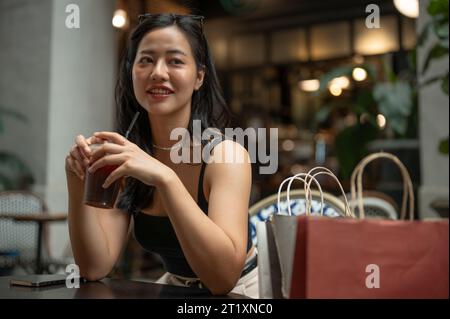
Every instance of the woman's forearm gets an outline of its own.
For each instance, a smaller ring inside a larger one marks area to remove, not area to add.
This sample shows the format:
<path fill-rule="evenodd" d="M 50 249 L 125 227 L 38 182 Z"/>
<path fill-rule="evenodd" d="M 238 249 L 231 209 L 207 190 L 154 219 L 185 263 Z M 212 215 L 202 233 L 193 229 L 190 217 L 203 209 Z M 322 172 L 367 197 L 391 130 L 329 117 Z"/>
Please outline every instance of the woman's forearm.
<path fill-rule="evenodd" d="M 213 293 L 220 294 L 228 293 L 234 286 L 239 277 L 245 256 L 239 256 L 239 253 L 230 237 L 201 210 L 176 174 L 174 173 L 168 175 L 160 185 L 163 204 L 170 219 L 184 253 L 192 269 L 202 281 Z"/>
<path fill-rule="evenodd" d="M 69 234 L 73 253 L 76 264 L 80 267 L 81 275 L 91 280 L 95 280 L 107 275 L 110 271 L 112 262 L 109 252 L 108 243 L 104 232 L 99 222 L 98 215 L 94 208 L 87 207 L 83 203 L 83 195 L 84 191 L 83 182 L 76 177 L 68 175 L 67 178 L 67 183 L 69 198 L 68 218 Z"/>

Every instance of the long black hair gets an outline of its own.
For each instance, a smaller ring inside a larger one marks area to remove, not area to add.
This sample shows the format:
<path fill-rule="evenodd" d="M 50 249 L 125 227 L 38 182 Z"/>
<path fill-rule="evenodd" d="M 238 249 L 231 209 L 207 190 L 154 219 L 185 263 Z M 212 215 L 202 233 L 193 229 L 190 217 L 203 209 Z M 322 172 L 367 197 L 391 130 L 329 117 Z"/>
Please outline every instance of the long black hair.
<path fill-rule="evenodd" d="M 191 114 L 188 129 L 192 137 L 192 125 L 194 120 L 200 120 L 202 129 L 213 127 L 222 131 L 230 122 L 231 114 L 224 100 L 208 45 L 204 35 L 202 22 L 190 16 L 180 16 L 172 14 L 156 14 L 145 18 L 133 31 L 128 41 L 127 47 L 122 59 L 115 93 L 116 105 L 116 129 L 118 133 L 124 135 L 133 117 L 137 111 L 142 112 L 129 135 L 129 140 L 151 155 L 153 154 L 152 139 L 149 119 L 146 112 L 138 102 L 134 94 L 132 78 L 132 69 L 138 47 L 143 37 L 149 32 L 155 29 L 176 25 L 186 36 L 191 47 L 198 70 L 203 69 L 205 73 L 203 83 L 199 90 L 193 92 L 191 106 Z M 153 199 L 154 186 L 149 186 L 134 178 L 127 178 L 125 187 L 119 199 L 117 207 L 133 214 L 150 205 Z"/>

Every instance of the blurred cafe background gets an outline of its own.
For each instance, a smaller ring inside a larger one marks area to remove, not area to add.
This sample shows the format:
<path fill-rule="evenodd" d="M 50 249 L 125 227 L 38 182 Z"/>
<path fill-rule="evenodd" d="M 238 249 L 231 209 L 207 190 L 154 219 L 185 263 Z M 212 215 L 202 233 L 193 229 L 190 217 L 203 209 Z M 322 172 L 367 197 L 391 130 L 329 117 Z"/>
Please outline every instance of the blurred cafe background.
<path fill-rule="evenodd" d="M 329 167 L 339 178 L 348 193 L 350 174 L 360 159 L 371 152 L 384 151 L 397 155 L 408 169 L 413 180 L 416 202 L 415 219 L 448 218 L 449 176 L 448 137 L 449 133 L 448 78 L 448 0 L 321 0 L 185 0 L 0 0 L 0 192 L 0 275 L 25 272 L 64 272 L 66 265 L 73 262 L 67 227 L 67 198 L 64 159 L 77 134 L 89 136 L 95 131 L 112 130 L 114 117 L 114 88 L 120 58 L 128 36 L 137 23 L 137 16 L 142 13 L 171 12 L 181 14 L 198 14 L 206 17 L 204 26 L 227 102 L 234 113 L 233 127 L 278 128 L 278 168 L 275 174 L 260 175 L 257 163 L 253 165 L 253 185 L 250 205 L 275 192 L 284 178 L 319 165 Z M 110 276 L 149 279 L 156 278 L 162 271 L 158 257 L 144 252 L 131 237 L 121 261 Z M 381 192 L 398 208 L 401 204 L 402 186 L 400 174 L 392 163 L 377 162 L 369 168 L 364 180 L 365 188 Z M 12 191 L 21 191 L 24 208 L 17 212 L 22 218 L 8 215 L 12 208 L 4 194 Z M 79 7 L 79 27 L 70 28 L 65 25 L 71 3 Z M 338 195 L 337 185 L 324 179 L 323 184 L 325 191 Z"/>

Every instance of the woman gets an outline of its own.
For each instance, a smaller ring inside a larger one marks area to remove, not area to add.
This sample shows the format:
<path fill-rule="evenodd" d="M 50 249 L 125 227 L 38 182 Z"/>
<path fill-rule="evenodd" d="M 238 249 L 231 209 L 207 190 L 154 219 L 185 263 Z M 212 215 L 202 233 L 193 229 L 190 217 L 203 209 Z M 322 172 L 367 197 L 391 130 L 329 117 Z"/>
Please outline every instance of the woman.
<path fill-rule="evenodd" d="M 222 96 L 203 30 L 203 17 L 159 14 L 141 16 L 142 20 L 132 34 L 122 63 L 116 92 L 118 132 L 99 132 L 88 138 L 79 135 L 66 160 L 66 168 L 69 197 L 69 229 L 73 252 L 82 276 L 90 280 L 99 280 L 109 273 L 116 262 L 126 241 L 131 218 L 133 218 L 135 237 L 144 249 L 160 254 L 168 272 L 157 282 L 177 285 L 205 287 L 214 295 L 223 295 L 231 291 L 254 297 L 258 297 L 256 251 L 250 239 L 248 215 L 248 207 L 251 185 L 251 163 L 245 148 L 230 140 L 220 141 L 210 152 L 210 161 L 195 165 L 191 163 L 174 163 L 169 156 L 180 144 L 170 139 L 171 130 L 186 127 L 191 134 L 193 120 L 200 120 L 203 128 L 213 127 L 222 130 L 228 123 L 229 114 Z M 84 177 L 86 168 L 91 172 L 105 165 L 118 165 L 105 182 L 105 188 L 118 179 L 124 181 L 116 208 L 107 210 L 83 205 Z M 127 140 L 123 136 L 137 110 L 141 113 Z M 112 141 L 91 152 L 88 146 L 99 140 Z M 231 154 L 246 161 L 222 161 Z"/>

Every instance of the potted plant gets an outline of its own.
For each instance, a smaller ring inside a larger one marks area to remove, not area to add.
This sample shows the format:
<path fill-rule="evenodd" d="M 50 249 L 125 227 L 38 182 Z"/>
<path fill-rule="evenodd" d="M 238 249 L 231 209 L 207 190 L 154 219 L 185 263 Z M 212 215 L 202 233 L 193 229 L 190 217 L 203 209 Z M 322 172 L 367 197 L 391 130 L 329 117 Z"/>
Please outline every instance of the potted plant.
<path fill-rule="evenodd" d="M 370 143 L 376 140 L 390 141 L 395 140 L 415 139 L 417 135 L 417 95 L 414 82 L 413 67 L 399 75 L 395 74 L 385 62 L 383 75 L 381 80 L 374 64 L 367 63 L 362 65 L 352 64 L 341 66 L 330 71 L 321 77 L 319 93 L 324 93 L 334 79 L 344 76 L 350 78 L 355 67 L 366 70 L 368 77 L 365 85 L 355 86 L 349 99 L 337 99 L 333 97 L 326 97 L 327 102 L 316 115 L 316 121 L 320 122 L 329 117 L 331 113 L 337 110 L 344 110 L 355 119 L 349 122 L 335 134 L 335 152 L 339 165 L 341 177 L 347 180 L 358 162 L 369 152 L 368 147 Z M 388 148 L 387 143 L 383 148 Z M 380 123 L 383 119 L 384 123 Z"/>

